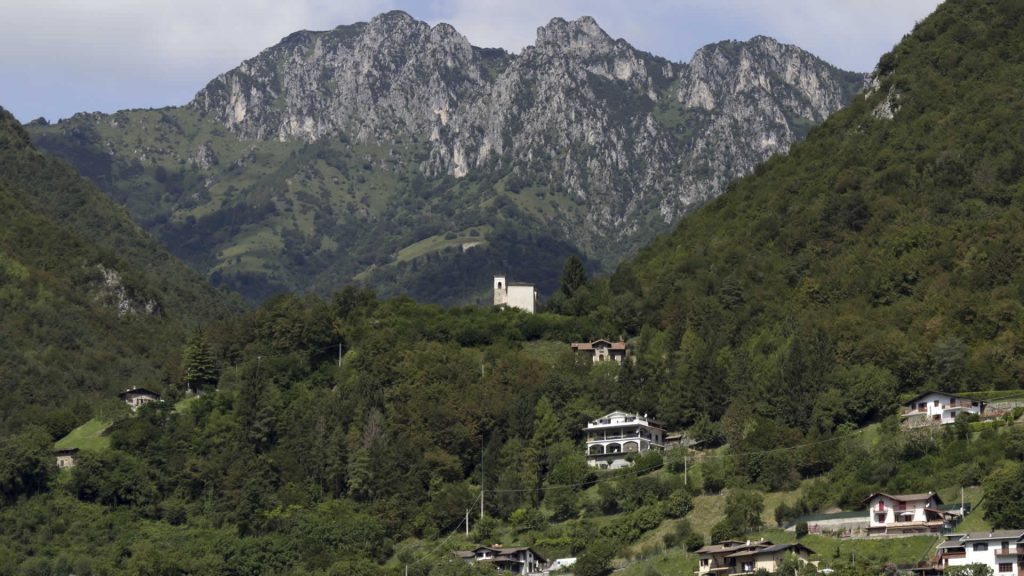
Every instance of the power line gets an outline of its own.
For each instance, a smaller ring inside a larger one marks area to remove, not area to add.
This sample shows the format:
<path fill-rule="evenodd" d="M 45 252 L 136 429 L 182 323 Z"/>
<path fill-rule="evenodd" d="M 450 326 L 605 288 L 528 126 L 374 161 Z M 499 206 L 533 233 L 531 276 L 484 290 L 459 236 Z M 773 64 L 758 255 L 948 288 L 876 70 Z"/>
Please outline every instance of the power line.
<path fill-rule="evenodd" d="M 464 518 L 450 534 L 433 548 L 424 554 L 417 560 L 407 565 L 408 566 L 414 566 L 432 555 L 451 539 L 459 530 L 465 522 Z"/>

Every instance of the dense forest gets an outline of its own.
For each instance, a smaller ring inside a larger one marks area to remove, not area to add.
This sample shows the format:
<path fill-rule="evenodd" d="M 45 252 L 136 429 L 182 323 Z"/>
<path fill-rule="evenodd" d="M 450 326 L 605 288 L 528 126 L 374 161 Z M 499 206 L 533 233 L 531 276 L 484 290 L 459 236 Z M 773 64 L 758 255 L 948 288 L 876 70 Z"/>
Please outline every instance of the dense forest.
<path fill-rule="evenodd" d="M 190 328 L 240 309 L 234 298 L 211 289 L 202 278 L 173 257 L 129 219 L 125 213 L 65 162 L 44 156 L 33 148 L 26 133 L 8 112 L 0 108 L 0 351 L 0 434 L 31 423 L 44 423 L 52 433 L 61 435 L 90 412 L 90 405 L 132 384 L 158 381 Z"/>
<path fill-rule="evenodd" d="M 902 397 L 927 389 L 999 393 L 1020 387 L 1022 354 L 1024 126 L 1024 6 L 1009 0 L 948 1 L 881 59 L 874 88 L 818 128 L 784 157 L 771 160 L 608 277 L 587 280 L 578 261 L 567 263 L 558 291 L 538 315 L 479 307 L 443 308 L 348 287 L 329 297 L 281 295 L 252 311 L 215 318 L 165 341 L 168 351 L 124 350 L 124 356 L 162 362 L 130 383 L 161 388 L 170 401 L 144 406 L 134 417 L 96 401 L 5 421 L 10 433 L 0 439 L 0 574 L 473 574 L 484 569 L 450 561 L 452 548 L 490 542 L 531 545 L 550 557 L 577 556 L 579 576 L 600 575 L 661 526 L 663 549 L 695 549 L 705 542 L 763 531 L 766 513 L 782 525 L 807 512 L 856 507 L 872 491 L 914 492 L 980 485 L 988 527 L 1020 527 L 1024 522 L 1024 432 L 1011 418 L 991 423 L 959 422 L 940 431 L 901 431 L 895 411 Z M 614 409 L 646 412 L 701 443 L 699 452 L 680 449 L 643 456 L 627 471 L 598 472 L 586 467 L 581 442 L 585 422 Z M 82 451 L 78 467 L 58 473 L 51 460 L 54 439 L 90 418 L 107 419 L 109 448 Z M 0 231 L 3 294 L 20 294 L 55 275 L 11 264 L 21 236 Z M 634 362 L 594 365 L 571 354 L 569 341 L 626 337 Z M 839 574 L 878 574 L 887 558 L 843 556 L 818 550 Z M 158 322 L 113 316 L 95 334 L 110 334 L 123 346 L 143 346 L 131 327 Z M 725 501 L 712 527 L 698 530 L 694 503 L 712 495 Z M 28 310 L 74 310 L 73 290 Z M 165 316 L 190 329 L 197 311 L 168 305 Z M 32 366 L 32 347 L 14 342 L 11 367 Z M 36 157 L 25 143 L 0 140 L 0 150 Z M 59 379 L 46 390 L 73 395 L 80 385 Z M 766 510 L 769 495 L 785 492 L 795 496 Z M 47 424 L 57 411 L 67 411 L 62 428 Z M 201 389 L 201 397 L 185 397 L 185 386 Z M 20 387 L 37 381 L 14 373 Z M 81 354 L 104 350 L 102 339 Z"/>

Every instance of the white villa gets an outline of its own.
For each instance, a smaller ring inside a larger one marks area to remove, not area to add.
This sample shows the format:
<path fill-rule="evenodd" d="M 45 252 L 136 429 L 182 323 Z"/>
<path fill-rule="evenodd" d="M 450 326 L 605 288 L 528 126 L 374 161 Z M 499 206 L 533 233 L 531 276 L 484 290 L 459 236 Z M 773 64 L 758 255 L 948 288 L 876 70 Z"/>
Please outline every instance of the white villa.
<path fill-rule="evenodd" d="M 867 505 L 869 517 L 868 533 L 872 535 L 926 533 L 935 533 L 950 525 L 954 518 L 960 516 L 959 512 L 940 509 L 941 499 L 933 492 L 901 495 L 875 492 L 864 500 Z"/>
<path fill-rule="evenodd" d="M 484 562 L 492 564 L 498 570 L 504 572 L 510 572 L 514 574 L 532 574 L 541 572 L 547 562 L 544 558 L 528 547 L 513 547 L 505 548 L 499 545 L 480 546 L 472 550 L 460 551 L 453 551 L 454 555 L 468 563 Z"/>
<path fill-rule="evenodd" d="M 619 411 L 615 411 L 588 423 L 585 429 L 587 436 L 586 458 L 590 466 L 605 469 L 614 469 L 631 465 L 626 456 L 631 453 L 642 453 L 651 450 L 663 450 L 665 432 L 661 424 L 646 416 Z"/>
<path fill-rule="evenodd" d="M 608 340 L 600 339 L 592 342 L 576 342 L 569 344 L 574 352 L 581 353 L 589 355 L 594 363 L 613 360 L 618 363 L 621 364 L 626 354 L 626 343 L 623 341 L 612 342 Z"/>
<path fill-rule="evenodd" d="M 989 567 L 996 576 L 1003 575 L 1019 576 L 1024 573 L 1024 530 L 1016 529 L 977 533 L 948 534 L 946 541 L 937 546 L 939 567 L 943 569 L 971 564 L 983 564 Z"/>
<path fill-rule="evenodd" d="M 494 276 L 494 305 L 504 307 L 521 309 L 529 313 L 535 313 L 538 297 L 533 284 L 513 282 L 508 282 L 505 276 Z"/>
<path fill-rule="evenodd" d="M 159 393 L 143 388 L 136 387 L 127 389 L 118 395 L 130 407 L 132 411 L 136 411 L 143 405 L 150 402 L 158 402 L 161 398 Z"/>
<path fill-rule="evenodd" d="M 933 425 L 944 425 L 954 423 L 957 416 L 962 413 L 982 415 L 986 406 L 986 402 L 963 396 L 938 392 L 926 392 L 917 396 L 906 403 L 901 410 L 901 416 L 904 427 L 913 427 Z"/>

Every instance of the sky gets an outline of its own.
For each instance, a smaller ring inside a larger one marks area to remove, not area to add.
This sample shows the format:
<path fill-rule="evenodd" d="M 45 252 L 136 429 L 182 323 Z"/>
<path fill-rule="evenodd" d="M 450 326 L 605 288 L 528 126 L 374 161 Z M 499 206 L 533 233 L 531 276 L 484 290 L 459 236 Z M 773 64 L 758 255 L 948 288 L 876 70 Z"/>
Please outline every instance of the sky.
<path fill-rule="evenodd" d="M 745 40 L 760 34 L 795 44 L 844 69 L 868 72 L 877 60 L 938 5 L 939 0 L 316 0 L 0 0 L 5 26 L 0 38 L 0 104 L 23 122 L 42 116 L 53 121 L 84 111 L 112 112 L 122 109 L 184 105 L 209 81 L 298 29 L 321 30 L 367 20 L 380 13 L 399 8 L 431 24 L 448 22 L 478 47 L 501 47 L 516 53 L 534 42 L 536 29 L 555 17 L 571 19 L 590 14 L 612 37 L 623 38 L 636 47 L 674 61 L 688 61 L 698 47 L 722 40 Z"/>

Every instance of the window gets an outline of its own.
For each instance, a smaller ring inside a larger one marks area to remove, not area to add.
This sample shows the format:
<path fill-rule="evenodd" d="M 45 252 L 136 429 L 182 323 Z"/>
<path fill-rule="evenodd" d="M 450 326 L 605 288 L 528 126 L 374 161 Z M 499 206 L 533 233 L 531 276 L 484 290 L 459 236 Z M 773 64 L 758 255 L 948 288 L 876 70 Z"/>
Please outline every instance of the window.
<path fill-rule="evenodd" d="M 880 523 L 884 523 L 886 519 L 886 514 L 882 513 L 878 513 L 877 515 L 876 513 L 876 522 Z"/>
<path fill-rule="evenodd" d="M 974 543 L 973 547 L 973 551 L 977 552 L 986 551 L 988 550 L 988 546 L 987 543 L 983 542 L 977 542 L 979 543 Z"/>
<path fill-rule="evenodd" d="M 998 563 L 998 573 L 1008 573 L 1013 571 L 1013 563 Z"/>
<path fill-rule="evenodd" d="M 709 565 L 710 561 L 710 560 L 705 558 L 700 560 L 700 563 L 702 567 L 706 567 Z"/>

